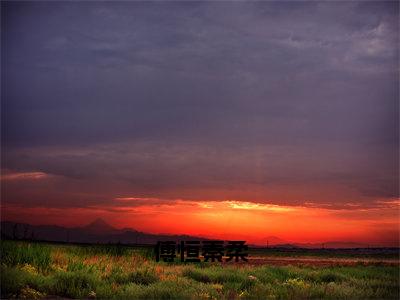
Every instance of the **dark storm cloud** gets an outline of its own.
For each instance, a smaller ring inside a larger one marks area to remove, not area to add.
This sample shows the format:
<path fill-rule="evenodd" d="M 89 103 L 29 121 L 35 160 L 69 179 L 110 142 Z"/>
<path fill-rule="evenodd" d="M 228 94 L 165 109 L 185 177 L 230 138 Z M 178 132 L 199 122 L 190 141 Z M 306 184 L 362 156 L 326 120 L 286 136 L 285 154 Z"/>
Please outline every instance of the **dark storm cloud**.
<path fill-rule="evenodd" d="M 303 3 L 246 2 L 153 2 L 75 2 L 65 3 L 3 2 L 2 7 L 2 168 L 19 171 L 39 171 L 60 176 L 67 182 L 57 184 L 57 190 L 72 193 L 85 188 L 91 203 L 123 194 L 153 195 L 158 197 L 191 198 L 214 195 L 278 203 L 298 203 L 307 198 L 317 203 L 362 201 L 367 205 L 379 198 L 391 198 L 398 194 L 398 44 L 398 2 Z M 278 196 L 283 186 L 299 191 L 299 198 Z M 324 196 L 313 192 L 317 188 L 331 187 Z M 100 181 L 103 185 L 101 197 L 94 192 Z M 76 202 L 85 203 L 79 196 Z"/>

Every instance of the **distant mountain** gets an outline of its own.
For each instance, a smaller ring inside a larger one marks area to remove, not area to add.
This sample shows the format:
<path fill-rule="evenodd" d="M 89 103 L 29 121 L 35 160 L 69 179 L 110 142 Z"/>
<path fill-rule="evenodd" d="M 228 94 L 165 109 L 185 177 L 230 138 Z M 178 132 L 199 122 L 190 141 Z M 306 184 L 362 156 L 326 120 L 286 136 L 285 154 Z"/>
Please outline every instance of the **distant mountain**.
<path fill-rule="evenodd" d="M 1 234 L 2 238 L 30 239 L 48 241 L 87 243 L 111 243 L 138 244 L 155 244 L 159 241 L 167 241 L 165 240 L 179 241 L 198 240 L 200 241 L 210 239 L 206 238 L 184 235 L 153 234 L 140 232 L 130 228 L 118 229 L 115 228 L 102 219 L 97 219 L 92 222 L 82 227 L 67 228 L 55 225 L 34 225 L 19 223 L 5 221 L 1 223 Z M 258 241 L 255 246 L 267 246 L 290 249 L 299 248 L 317 249 L 324 248 L 328 249 L 351 248 L 368 248 L 368 245 L 360 243 L 335 241 L 331 241 L 323 243 L 291 243 L 274 236 L 268 236 Z"/>
<path fill-rule="evenodd" d="M 170 240 L 175 241 L 202 240 L 206 240 L 205 238 L 183 235 L 174 235 L 160 234 L 160 235 L 141 232 L 129 228 L 119 229 L 114 228 L 102 219 L 97 219 L 87 225 L 82 227 L 67 228 L 54 225 L 34 225 L 19 223 L 5 221 L 1 223 L 1 234 L 2 238 L 32 239 L 37 240 L 63 242 L 92 243 L 111 243 L 138 244 L 155 244 L 159 241 L 163 241 Z"/>
<path fill-rule="evenodd" d="M 82 229 L 88 233 L 98 235 L 118 234 L 119 230 L 113 227 L 106 222 L 102 219 L 101 218 L 97 218 L 97 219 L 82 228 Z"/>

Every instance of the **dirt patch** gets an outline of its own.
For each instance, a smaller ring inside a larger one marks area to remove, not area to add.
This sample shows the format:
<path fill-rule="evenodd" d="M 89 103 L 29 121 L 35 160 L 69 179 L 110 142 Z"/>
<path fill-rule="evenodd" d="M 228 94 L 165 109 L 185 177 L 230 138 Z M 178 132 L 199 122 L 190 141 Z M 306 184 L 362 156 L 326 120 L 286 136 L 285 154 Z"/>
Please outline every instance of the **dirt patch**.
<path fill-rule="evenodd" d="M 308 257 L 287 257 L 251 256 L 248 258 L 248 262 L 241 262 L 235 263 L 230 262 L 229 264 L 264 265 L 273 265 L 277 266 L 294 265 L 317 266 L 321 267 L 332 266 L 342 266 L 371 265 L 394 266 L 400 266 L 400 261 L 395 259 L 379 259 L 357 258 L 330 258 Z"/>

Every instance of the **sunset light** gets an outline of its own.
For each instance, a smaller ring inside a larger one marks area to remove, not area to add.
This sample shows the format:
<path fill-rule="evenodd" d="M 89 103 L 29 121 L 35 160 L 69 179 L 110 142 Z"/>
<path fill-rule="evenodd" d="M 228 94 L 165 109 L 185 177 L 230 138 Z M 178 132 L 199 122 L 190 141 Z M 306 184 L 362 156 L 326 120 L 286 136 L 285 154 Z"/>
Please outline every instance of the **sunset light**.
<path fill-rule="evenodd" d="M 118 228 L 132 228 L 145 232 L 158 233 L 185 234 L 224 239 L 245 239 L 253 243 L 263 245 L 267 243 L 269 236 L 278 236 L 283 242 L 310 243 L 322 243 L 328 240 L 350 241 L 379 246 L 395 246 L 399 241 L 399 223 L 397 211 L 399 205 L 394 200 L 391 205 L 366 208 L 353 208 L 333 209 L 302 206 L 283 206 L 258 203 L 235 201 L 212 201 L 166 200 L 135 197 L 125 197 L 114 199 L 123 203 L 119 205 L 102 206 L 96 205 L 86 208 L 53 209 L 39 208 L 3 207 L 1 211 L 20 221 L 27 220 L 35 224 L 50 224 L 58 220 L 66 213 L 72 217 L 59 224 L 67 226 L 80 226 L 85 225 L 88 219 L 100 216 Z M 398 207 L 392 207 L 395 202 Z"/>

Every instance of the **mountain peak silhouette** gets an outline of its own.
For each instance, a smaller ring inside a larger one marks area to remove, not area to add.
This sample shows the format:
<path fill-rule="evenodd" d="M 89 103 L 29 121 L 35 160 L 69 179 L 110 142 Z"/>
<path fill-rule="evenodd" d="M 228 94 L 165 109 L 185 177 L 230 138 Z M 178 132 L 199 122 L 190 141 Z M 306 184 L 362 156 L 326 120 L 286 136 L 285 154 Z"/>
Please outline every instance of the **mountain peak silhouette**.
<path fill-rule="evenodd" d="M 98 218 L 94 220 L 94 221 L 83 227 L 84 230 L 90 233 L 95 234 L 107 234 L 116 232 L 118 230 L 112 226 L 102 219 L 100 218 Z"/>

